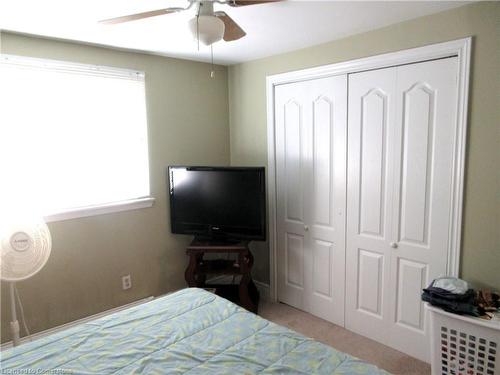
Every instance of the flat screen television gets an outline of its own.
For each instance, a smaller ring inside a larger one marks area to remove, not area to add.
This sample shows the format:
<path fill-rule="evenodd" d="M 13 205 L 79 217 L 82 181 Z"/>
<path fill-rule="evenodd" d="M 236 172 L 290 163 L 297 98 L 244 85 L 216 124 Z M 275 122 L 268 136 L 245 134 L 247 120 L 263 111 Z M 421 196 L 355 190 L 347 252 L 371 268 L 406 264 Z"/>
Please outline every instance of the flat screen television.
<path fill-rule="evenodd" d="M 213 240 L 266 240 L 266 232 L 265 171 L 263 167 L 218 167 L 172 166 L 168 168 L 171 226 L 171 232 L 178 234 L 190 234 Z"/>

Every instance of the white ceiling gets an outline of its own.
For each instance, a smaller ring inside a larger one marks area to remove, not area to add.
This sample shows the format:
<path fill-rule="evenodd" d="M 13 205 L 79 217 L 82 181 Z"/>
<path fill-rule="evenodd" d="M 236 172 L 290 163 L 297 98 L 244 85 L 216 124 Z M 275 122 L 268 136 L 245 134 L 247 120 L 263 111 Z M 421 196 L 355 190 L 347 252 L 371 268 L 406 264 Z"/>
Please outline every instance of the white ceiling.
<path fill-rule="evenodd" d="M 224 10 L 247 32 L 247 36 L 237 41 L 215 43 L 213 49 L 216 64 L 232 64 L 247 61 L 306 47 L 392 24 L 464 5 L 469 2 L 453 1 L 400 1 L 396 2 L 364 1 L 286 1 L 278 3 L 248 6 L 237 8 L 216 4 L 216 10 Z M 95 44 L 143 51 L 163 55 L 202 61 L 210 61 L 210 47 L 200 46 L 200 52 L 187 27 L 187 20 L 193 17 L 193 11 L 167 15 L 116 25 L 103 25 L 96 22 L 103 19 L 174 6 L 187 6 L 187 0 L 0 0 L 0 29 L 78 41 Z"/>

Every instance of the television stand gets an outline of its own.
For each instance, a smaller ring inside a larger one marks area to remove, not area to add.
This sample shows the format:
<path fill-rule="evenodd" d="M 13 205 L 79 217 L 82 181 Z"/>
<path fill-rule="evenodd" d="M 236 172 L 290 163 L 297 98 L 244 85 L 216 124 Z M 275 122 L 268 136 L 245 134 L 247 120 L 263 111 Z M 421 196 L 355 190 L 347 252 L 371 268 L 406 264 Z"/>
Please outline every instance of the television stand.
<path fill-rule="evenodd" d="M 245 241 L 238 240 L 230 238 L 220 238 L 200 237 L 196 236 L 191 243 L 190 246 L 198 246 L 223 247 L 237 245 L 241 245 L 245 244 Z M 250 243 L 246 240 L 246 244 Z"/>
<path fill-rule="evenodd" d="M 251 274 L 254 258 L 248 246 L 249 241 L 243 241 L 235 243 L 229 243 L 195 238 L 187 248 L 186 253 L 189 257 L 189 264 L 185 271 L 185 279 L 189 287 L 211 288 L 215 288 L 215 293 L 238 304 L 242 307 L 252 312 L 257 313 L 258 309 L 259 293 L 252 279 Z M 206 283 L 207 276 L 215 277 L 225 275 L 231 276 L 242 275 L 239 284 L 226 284 Z M 229 254 L 237 254 L 237 260 L 219 259 L 203 259 L 204 253 Z"/>

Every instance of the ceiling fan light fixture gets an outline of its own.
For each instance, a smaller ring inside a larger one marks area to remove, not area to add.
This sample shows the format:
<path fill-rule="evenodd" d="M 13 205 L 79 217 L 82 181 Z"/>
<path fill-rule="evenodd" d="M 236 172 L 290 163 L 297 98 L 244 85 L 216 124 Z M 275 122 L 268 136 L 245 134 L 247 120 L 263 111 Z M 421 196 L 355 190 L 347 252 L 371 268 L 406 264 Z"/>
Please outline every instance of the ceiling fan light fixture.
<path fill-rule="evenodd" d="M 223 21 L 217 17 L 212 15 L 201 15 L 191 19 L 189 22 L 189 29 L 194 37 L 204 44 L 208 46 L 212 44 L 221 40 L 224 36 L 225 26 Z"/>

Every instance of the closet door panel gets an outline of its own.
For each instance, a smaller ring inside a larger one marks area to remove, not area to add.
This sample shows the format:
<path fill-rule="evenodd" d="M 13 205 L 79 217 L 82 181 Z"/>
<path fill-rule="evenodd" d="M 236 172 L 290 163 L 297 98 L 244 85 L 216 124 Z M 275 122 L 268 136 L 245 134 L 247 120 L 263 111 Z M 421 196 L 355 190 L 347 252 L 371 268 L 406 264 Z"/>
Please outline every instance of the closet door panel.
<path fill-rule="evenodd" d="M 397 295 L 396 316 L 394 321 L 401 326 L 409 329 L 419 334 L 425 334 L 424 320 L 424 307 L 421 301 L 420 297 L 423 288 L 427 287 L 428 272 L 428 268 L 427 264 L 414 261 L 399 257 L 397 257 L 397 266 L 396 264 L 397 279 L 396 283 L 397 287 Z"/>
<path fill-rule="evenodd" d="M 383 303 L 382 299 L 383 295 L 384 256 L 383 254 L 365 249 L 358 249 L 357 259 L 358 263 L 357 284 L 357 291 L 356 300 L 357 298 L 356 308 L 361 312 L 381 318 L 383 317 L 382 307 Z"/>
<path fill-rule="evenodd" d="M 344 243 L 345 229 L 346 132 L 347 122 L 347 77 L 344 75 L 309 81 L 309 89 L 312 113 L 311 120 L 311 137 L 309 158 L 310 204 L 310 213 L 309 230 L 311 238 L 312 260 L 311 277 L 310 312 L 316 315 L 339 325 L 344 325 L 345 273 L 345 247 Z"/>
<path fill-rule="evenodd" d="M 451 212 L 451 176 L 453 165 L 453 146 L 456 133 L 456 105 L 457 97 L 456 76 L 457 72 L 456 57 L 349 75 L 348 203 L 347 242 L 346 327 L 425 361 L 429 360 L 427 317 L 420 297 L 421 291 L 433 279 L 446 273 L 448 240 Z"/>
<path fill-rule="evenodd" d="M 283 113 L 284 151 L 284 165 L 283 165 L 285 180 L 284 192 L 286 197 L 285 200 L 285 216 L 287 220 L 302 223 L 304 222 L 304 209 L 303 202 L 304 196 L 302 176 L 302 168 L 304 148 L 302 144 L 302 134 L 304 130 L 302 122 L 302 110 L 301 106 L 297 101 L 293 99 L 284 104 Z"/>
<path fill-rule="evenodd" d="M 279 219 L 277 223 L 278 236 L 277 240 L 278 248 L 278 292 L 280 300 L 301 309 L 307 307 L 304 294 L 306 286 L 305 276 L 306 274 L 305 263 L 308 252 L 306 234 L 304 230 L 306 210 L 304 203 L 306 196 L 305 187 L 306 171 L 304 166 L 306 159 L 307 145 L 305 137 L 307 130 L 307 106 L 304 100 L 301 89 L 295 85 L 285 85 L 276 88 L 275 103 L 276 127 L 276 142 L 277 200 L 277 214 Z"/>
<path fill-rule="evenodd" d="M 304 237 L 299 235 L 286 232 L 285 237 L 285 268 L 286 282 L 287 286 L 296 288 L 302 291 L 304 287 Z"/>
<path fill-rule="evenodd" d="M 360 193 L 358 233 L 372 237 L 384 238 L 384 215 L 386 188 L 385 178 L 386 176 L 386 160 L 385 156 L 386 152 L 387 115 L 388 98 L 386 93 L 378 88 L 371 90 L 361 97 L 360 112 L 360 163 L 359 169 L 360 173 L 359 179 Z"/>
<path fill-rule="evenodd" d="M 337 76 L 277 86 L 275 94 L 277 180 L 278 250 L 278 296 L 280 300 L 340 325 L 344 324 L 345 249 L 344 245 L 345 225 L 345 212 L 347 85 L 347 76 Z"/>
<path fill-rule="evenodd" d="M 316 239 L 313 244 L 313 278 L 312 291 L 316 296 L 324 298 L 331 301 L 333 297 L 332 282 L 332 275 L 330 271 L 330 266 L 332 263 L 332 258 L 334 255 L 333 250 L 333 243 Z"/>
<path fill-rule="evenodd" d="M 403 92 L 402 109 L 402 119 L 403 145 L 401 155 L 402 179 L 399 224 L 399 241 L 406 241 L 424 246 L 428 246 L 429 208 L 430 188 L 432 169 L 433 137 L 435 129 L 434 109 L 435 91 L 432 87 L 424 83 L 418 82 Z"/>
<path fill-rule="evenodd" d="M 332 127 L 333 105 L 330 98 L 323 96 L 316 99 L 313 103 L 313 129 L 312 127 L 313 139 L 312 159 L 313 167 L 313 178 L 312 182 L 313 186 L 312 192 L 313 208 L 313 224 L 320 225 L 334 229 L 334 217 L 333 212 L 335 204 L 333 178 L 332 174 L 333 170 L 331 153 L 333 152 L 333 131 Z"/>
<path fill-rule="evenodd" d="M 349 75 L 348 114 L 349 121 L 347 201 L 348 210 L 347 221 L 346 265 L 346 328 L 381 341 L 386 340 L 387 335 L 389 310 L 388 295 L 391 291 L 388 287 L 390 280 L 390 252 L 389 248 L 391 221 L 391 216 L 386 213 L 391 213 L 392 191 L 393 150 L 391 146 L 394 142 L 392 128 L 395 118 L 395 104 L 396 78 L 392 68 Z"/>
<path fill-rule="evenodd" d="M 398 293 L 392 294 L 391 305 L 395 306 L 391 319 L 394 323 L 391 328 L 389 345 L 423 360 L 429 360 L 427 317 L 420 297 L 421 289 L 429 284 L 432 279 L 446 274 L 446 268 L 451 209 L 453 154 L 453 145 L 456 134 L 457 72 L 456 57 L 398 67 L 397 74 L 398 109 L 402 120 L 396 124 L 396 169 L 394 185 L 400 188 L 395 189 L 393 215 L 396 219 L 393 224 L 393 241 L 398 246 L 392 250 L 392 276 L 391 285 L 396 285 Z"/>

